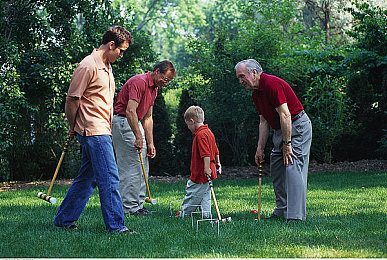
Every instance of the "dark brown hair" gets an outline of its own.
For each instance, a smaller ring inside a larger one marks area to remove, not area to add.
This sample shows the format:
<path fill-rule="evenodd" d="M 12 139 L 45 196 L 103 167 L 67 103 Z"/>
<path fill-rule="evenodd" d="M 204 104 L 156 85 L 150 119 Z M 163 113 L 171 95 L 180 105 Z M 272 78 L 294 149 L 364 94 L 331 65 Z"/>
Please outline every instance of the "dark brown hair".
<path fill-rule="evenodd" d="M 167 71 L 171 71 L 174 78 L 176 75 L 176 70 L 174 66 L 171 61 L 165 60 L 158 63 L 153 67 L 153 71 L 157 71 L 155 70 L 159 69 L 161 74 L 165 74 Z"/>
<path fill-rule="evenodd" d="M 107 30 L 103 36 L 102 40 L 102 44 L 106 44 L 111 41 L 114 41 L 115 45 L 116 48 L 126 41 L 128 41 L 129 44 L 133 44 L 133 37 L 129 31 L 123 27 L 119 26 L 112 26 Z"/>

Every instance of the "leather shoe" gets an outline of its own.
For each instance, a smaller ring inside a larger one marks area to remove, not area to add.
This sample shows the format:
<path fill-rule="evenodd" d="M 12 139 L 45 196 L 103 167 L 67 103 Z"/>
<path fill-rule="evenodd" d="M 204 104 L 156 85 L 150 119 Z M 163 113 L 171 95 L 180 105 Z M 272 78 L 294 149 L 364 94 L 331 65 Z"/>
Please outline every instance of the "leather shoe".
<path fill-rule="evenodd" d="M 301 220 L 297 219 L 287 219 L 287 221 L 286 221 L 288 224 L 295 223 Z"/>
<path fill-rule="evenodd" d="M 267 217 L 263 219 L 270 220 L 277 220 L 282 218 L 278 216 L 279 215 L 273 214 L 271 215 L 268 217 Z"/>
<path fill-rule="evenodd" d="M 145 214 L 149 215 L 151 215 L 155 212 L 154 211 L 150 211 L 144 207 L 141 209 L 139 210 L 143 211 Z"/>
<path fill-rule="evenodd" d="M 136 212 L 132 213 L 131 214 L 131 215 L 138 216 L 146 215 L 147 213 L 141 209 L 137 210 Z"/>

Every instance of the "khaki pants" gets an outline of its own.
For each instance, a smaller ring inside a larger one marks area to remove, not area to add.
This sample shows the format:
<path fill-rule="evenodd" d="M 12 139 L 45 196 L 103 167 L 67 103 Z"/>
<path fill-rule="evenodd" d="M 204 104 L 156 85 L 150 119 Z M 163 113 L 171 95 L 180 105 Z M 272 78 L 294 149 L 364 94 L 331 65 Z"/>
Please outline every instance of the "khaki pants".
<path fill-rule="evenodd" d="M 126 117 L 114 115 L 112 123 L 112 139 L 115 151 L 120 181 L 119 186 L 119 191 L 121 195 L 123 204 L 124 213 L 133 213 L 142 208 L 146 195 L 146 186 L 144 176 L 143 177 L 141 162 L 139 156 L 135 147 L 134 148 L 135 137 L 130 127 Z M 146 174 L 148 178 L 149 165 L 147 156 L 145 134 L 141 122 L 139 122 L 140 129 L 143 137 L 143 142 L 145 149 L 142 149 L 142 155 Z"/>
<path fill-rule="evenodd" d="M 195 183 L 189 179 L 186 186 L 186 194 L 182 206 L 182 211 L 181 215 L 182 217 L 186 216 L 190 216 L 192 212 L 193 212 L 200 206 L 203 216 L 208 217 L 211 215 L 211 194 L 209 184 L 208 182 L 204 184 L 202 183 Z"/>
<path fill-rule="evenodd" d="M 273 137 L 273 141 L 274 147 L 270 156 L 270 170 L 273 180 L 273 186 L 276 198 L 276 208 L 273 213 L 278 216 L 289 219 L 296 219 L 305 220 L 306 216 L 306 208 L 307 182 L 309 159 L 312 136 L 312 127 L 311 122 L 308 116 L 305 114 L 294 122 L 292 124 L 292 134 L 291 143 L 293 150 L 293 152 L 299 159 L 293 159 L 293 164 L 289 164 L 288 168 L 284 166 L 283 159 L 282 143 L 283 139 L 281 130 L 275 130 Z"/>

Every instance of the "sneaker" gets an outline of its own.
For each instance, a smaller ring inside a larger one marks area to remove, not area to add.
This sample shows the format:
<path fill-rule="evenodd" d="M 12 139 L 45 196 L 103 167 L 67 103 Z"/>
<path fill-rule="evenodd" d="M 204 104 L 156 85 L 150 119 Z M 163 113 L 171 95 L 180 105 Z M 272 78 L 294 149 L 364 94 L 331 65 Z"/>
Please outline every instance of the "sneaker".
<path fill-rule="evenodd" d="M 147 214 L 144 210 L 140 209 L 135 212 L 133 213 L 130 213 L 131 215 L 138 216 L 146 215 Z"/>
<path fill-rule="evenodd" d="M 139 234 L 139 233 L 131 229 L 125 228 L 122 230 L 118 231 L 118 234 L 128 234 L 126 233 L 131 234 Z"/>
<path fill-rule="evenodd" d="M 291 218 L 287 219 L 286 223 L 287 221 L 287 225 L 288 224 L 296 223 L 300 221 L 299 219 L 289 219 Z"/>

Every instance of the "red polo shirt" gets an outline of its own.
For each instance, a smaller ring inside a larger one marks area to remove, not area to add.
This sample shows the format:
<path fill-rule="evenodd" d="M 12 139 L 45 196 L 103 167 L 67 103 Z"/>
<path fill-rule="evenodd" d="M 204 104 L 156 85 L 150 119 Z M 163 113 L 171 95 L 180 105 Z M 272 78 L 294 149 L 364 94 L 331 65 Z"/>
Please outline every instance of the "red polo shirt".
<path fill-rule="evenodd" d="M 129 99 L 133 99 L 139 104 L 136 111 L 139 119 L 143 119 L 150 107 L 154 105 L 154 102 L 157 96 L 157 87 L 154 86 L 154 83 L 151 77 L 150 72 L 144 74 L 140 74 L 132 77 L 125 83 L 118 95 L 116 101 L 114 105 L 114 113 L 125 116 L 126 114 L 126 110 Z"/>
<path fill-rule="evenodd" d="M 212 132 L 208 127 L 208 125 L 201 125 L 193 134 L 193 140 L 191 162 L 191 173 L 190 180 L 196 183 L 204 183 L 208 182 L 208 179 L 204 173 L 204 157 L 210 157 L 210 167 L 212 171 L 211 175 L 211 179 L 217 179 L 216 166 L 215 167 L 216 159 L 216 155 L 219 155 L 219 151 L 216 145 L 214 134 Z"/>
<path fill-rule="evenodd" d="M 253 90 L 252 95 L 253 100 L 259 114 L 262 115 L 273 129 L 281 129 L 279 115 L 275 108 L 282 104 L 286 103 L 292 116 L 293 117 L 299 113 L 304 109 L 301 103 L 288 83 L 281 79 L 275 76 L 262 73 L 260 79 L 259 87 L 257 90 Z"/>

